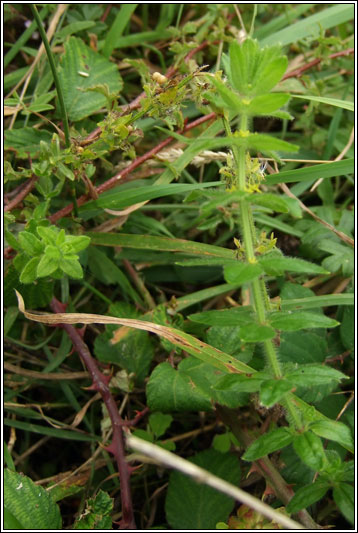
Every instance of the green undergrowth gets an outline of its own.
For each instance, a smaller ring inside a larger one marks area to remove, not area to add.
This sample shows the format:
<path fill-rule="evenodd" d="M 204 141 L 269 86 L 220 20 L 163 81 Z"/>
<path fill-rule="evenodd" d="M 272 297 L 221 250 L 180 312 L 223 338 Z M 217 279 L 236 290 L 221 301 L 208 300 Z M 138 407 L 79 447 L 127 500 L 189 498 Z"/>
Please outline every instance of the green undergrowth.
<path fill-rule="evenodd" d="M 353 449 L 354 332 L 353 95 L 353 4 L 40 4 L 5 4 L 5 267 L 4 288 L 5 310 L 5 528 L 14 529 L 285 529 L 286 519 L 307 528 L 354 528 Z M 179 462 L 171 472 L 163 456 L 154 460 L 125 445 L 127 430 L 162 453 L 169 452 L 207 471 L 204 478 L 183 475 Z M 210 486 L 211 473 L 254 497 L 249 506 Z M 68 312 L 68 324 L 87 324 L 84 331 L 45 317 L 52 312 Z M 17 301 L 15 290 L 23 297 L 26 312 Z M 262 499 L 273 514 L 259 507 Z M 41 41 L 47 46 L 39 55 Z"/>

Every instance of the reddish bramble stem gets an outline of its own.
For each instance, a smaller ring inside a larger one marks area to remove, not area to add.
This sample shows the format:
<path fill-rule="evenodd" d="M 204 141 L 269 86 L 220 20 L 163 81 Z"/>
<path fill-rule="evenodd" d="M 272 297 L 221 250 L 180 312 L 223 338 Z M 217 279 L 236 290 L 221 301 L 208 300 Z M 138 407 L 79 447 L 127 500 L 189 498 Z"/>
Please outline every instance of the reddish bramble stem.
<path fill-rule="evenodd" d="M 123 427 L 126 425 L 119 414 L 117 406 L 108 386 L 109 377 L 101 373 L 85 342 L 82 339 L 80 334 L 76 328 L 69 324 L 63 324 L 62 326 L 66 331 L 90 374 L 92 378 L 92 384 L 91 389 L 100 392 L 109 414 L 111 420 L 113 433 L 112 443 L 106 449 L 114 455 L 118 466 L 119 477 L 120 475 L 122 514 L 121 529 L 136 529 L 136 525 L 134 520 L 133 507 L 130 486 L 130 475 L 131 471 L 125 459 L 125 450 L 123 434 Z M 55 298 L 53 298 L 50 304 L 52 310 L 56 313 L 64 312 L 64 305 Z"/>

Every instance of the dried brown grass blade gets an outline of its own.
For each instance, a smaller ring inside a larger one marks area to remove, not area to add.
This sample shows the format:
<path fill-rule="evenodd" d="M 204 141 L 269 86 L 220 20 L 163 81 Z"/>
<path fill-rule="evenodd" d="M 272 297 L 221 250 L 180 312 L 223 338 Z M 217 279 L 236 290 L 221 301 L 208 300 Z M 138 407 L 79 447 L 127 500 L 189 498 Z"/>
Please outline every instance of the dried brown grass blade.
<path fill-rule="evenodd" d="M 256 371 L 240 361 L 221 351 L 185 333 L 170 327 L 145 321 L 134 319 L 117 318 L 117 317 L 83 313 L 69 313 L 43 314 L 26 311 L 23 299 L 19 292 L 15 290 L 18 301 L 19 310 L 30 320 L 47 324 L 73 324 L 77 323 L 88 324 L 114 324 L 151 332 L 162 337 L 201 360 L 218 368 L 226 372 L 251 374 Z M 111 341 L 118 342 L 116 338 Z"/>

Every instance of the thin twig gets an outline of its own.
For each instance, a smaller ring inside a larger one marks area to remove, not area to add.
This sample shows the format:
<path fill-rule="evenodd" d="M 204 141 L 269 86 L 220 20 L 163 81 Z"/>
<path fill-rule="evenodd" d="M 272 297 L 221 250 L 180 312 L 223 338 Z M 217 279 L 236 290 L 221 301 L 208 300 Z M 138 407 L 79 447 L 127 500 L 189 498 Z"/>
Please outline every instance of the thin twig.
<path fill-rule="evenodd" d="M 14 199 L 7 204 L 4 208 L 4 212 L 10 211 L 10 210 L 15 208 L 31 191 L 33 189 L 38 178 L 34 175 L 24 186 L 20 191 L 14 198 Z"/>
<path fill-rule="evenodd" d="M 247 505 L 258 512 L 288 529 L 306 529 L 303 525 L 278 512 L 257 498 L 237 487 L 223 480 L 189 461 L 177 456 L 161 447 L 128 434 L 126 440 L 128 446 L 138 452 L 153 459 L 160 464 L 177 470 L 192 478 L 197 482 L 205 484 Z"/>
<path fill-rule="evenodd" d="M 311 216 L 318 222 L 324 226 L 337 235 L 340 239 L 348 244 L 354 248 L 354 240 L 328 223 L 324 220 L 319 217 L 312 211 L 307 207 L 305 205 L 302 201 L 293 194 L 286 184 L 280 182 L 279 186 L 288 196 L 297 200 L 301 208 Z"/>
<path fill-rule="evenodd" d="M 310 62 L 292 71 L 285 74 L 282 79 L 283 80 L 293 77 L 300 77 L 304 71 L 308 70 L 314 66 L 320 63 L 324 58 L 320 58 L 316 58 Z M 354 53 L 354 48 L 349 48 L 349 49 L 334 53 L 329 56 L 327 56 L 331 59 L 342 56 L 347 56 Z"/>

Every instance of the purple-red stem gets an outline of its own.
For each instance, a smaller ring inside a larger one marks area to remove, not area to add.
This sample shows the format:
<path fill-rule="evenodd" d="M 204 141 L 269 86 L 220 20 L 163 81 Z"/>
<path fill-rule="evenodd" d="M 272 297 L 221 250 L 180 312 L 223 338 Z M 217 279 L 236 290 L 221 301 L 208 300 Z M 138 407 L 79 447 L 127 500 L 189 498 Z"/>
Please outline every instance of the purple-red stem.
<path fill-rule="evenodd" d="M 19 193 L 4 207 L 4 212 L 5 212 L 9 211 L 17 206 L 30 192 L 33 188 L 38 177 L 34 176 L 29 180 L 28 180 L 21 189 Z"/>
<path fill-rule="evenodd" d="M 282 79 L 284 80 L 293 77 L 300 77 L 304 71 L 308 70 L 314 66 L 320 63 L 323 59 L 324 58 L 315 58 L 315 59 L 308 63 L 284 75 Z M 331 59 L 342 56 L 346 56 L 351 54 L 354 53 L 354 48 L 349 49 L 334 53 L 329 56 L 327 56 Z"/>
<path fill-rule="evenodd" d="M 123 427 L 126 426 L 119 413 L 118 408 L 108 386 L 109 377 L 101 373 L 95 361 L 77 329 L 73 326 L 69 324 L 63 324 L 62 326 L 66 331 L 92 378 L 92 384 L 91 389 L 100 392 L 109 414 L 111 420 L 113 432 L 112 443 L 105 449 L 114 455 L 117 462 L 119 475 L 120 479 L 122 512 L 121 529 L 136 529 L 136 525 L 134 519 L 133 507 L 130 486 L 130 477 L 131 471 L 129 466 L 126 461 L 123 431 Z M 64 305 L 55 298 L 53 298 L 50 304 L 52 310 L 56 313 L 64 312 Z"/>

